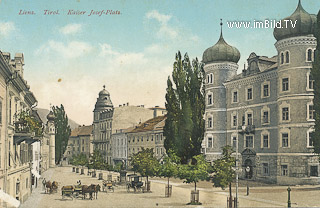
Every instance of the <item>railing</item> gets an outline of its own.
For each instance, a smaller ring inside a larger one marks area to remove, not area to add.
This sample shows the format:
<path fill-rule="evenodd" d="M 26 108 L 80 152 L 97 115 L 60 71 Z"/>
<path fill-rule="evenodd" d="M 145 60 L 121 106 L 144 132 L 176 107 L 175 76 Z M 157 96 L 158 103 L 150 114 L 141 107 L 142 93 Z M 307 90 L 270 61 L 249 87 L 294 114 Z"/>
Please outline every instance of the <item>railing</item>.
<path fill-rule="evenodd" d="M 248 134 L 256 132 L 255 131 L 255 125 L 246 125 L 242 126 L 239 126 L 238 129 L 242 131 L 239 132 L 243 134 Z"/>

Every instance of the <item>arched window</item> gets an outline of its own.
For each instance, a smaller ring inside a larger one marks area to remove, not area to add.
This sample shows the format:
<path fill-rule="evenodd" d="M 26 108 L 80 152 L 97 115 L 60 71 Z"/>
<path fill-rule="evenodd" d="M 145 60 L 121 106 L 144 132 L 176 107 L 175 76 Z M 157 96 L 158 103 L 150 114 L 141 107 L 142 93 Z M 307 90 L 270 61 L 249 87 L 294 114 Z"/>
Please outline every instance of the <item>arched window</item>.
<path fill-rule="evenodd" d="M 312 61 L 312 49 L 308 49 L 307 52 L 307 61 Z"/>
<path fill-rule="evenodd" d="M 211 76 L 207 75 L 207 83 L 210 83 L 210 77 Z"/>
<path fill-rule="evenodd" d="M 211 72 L 210 77 L 210 83 L 213 83 L 213 74 Z"/>
<path fill-rule="evenodd" d="M 284 62 L 284 55 L 285 54 L 281 53 L 281 64 L 285 63 Z"/>
<path fill-rule="evenodd" d="M 286 51 L 286 63 L 289 63 L 289 53 L 290 52 Z"/>

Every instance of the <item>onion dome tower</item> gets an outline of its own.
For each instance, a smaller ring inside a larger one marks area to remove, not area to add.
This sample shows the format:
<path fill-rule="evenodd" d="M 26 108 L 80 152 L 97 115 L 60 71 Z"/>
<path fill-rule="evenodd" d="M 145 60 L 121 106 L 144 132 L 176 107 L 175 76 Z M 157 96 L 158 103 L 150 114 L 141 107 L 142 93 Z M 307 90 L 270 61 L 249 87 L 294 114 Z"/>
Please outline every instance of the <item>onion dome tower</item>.
<path fill-rule="evenodd" d="M 238 49 L 228 44 L 223 38 L 222 25 L 222 18 L 220 23 L 221 29 L 220 37 L 217 43 L 203 52 L 203 57 L 205 76 L 205 94 L 206 98 L 205 121 L 205 134 L 202 146 L 208 160 L 214 160 L 221 151 L 221 148 L 227 144 L 226 137 L 227 139 L 226 130 L 227 126 L 226 119 L 227 114 L 226 109 L 226 90 L 224 83 L 235 75 L 238 68 L 238 62 L 240 58 L 240 53 Z"/>

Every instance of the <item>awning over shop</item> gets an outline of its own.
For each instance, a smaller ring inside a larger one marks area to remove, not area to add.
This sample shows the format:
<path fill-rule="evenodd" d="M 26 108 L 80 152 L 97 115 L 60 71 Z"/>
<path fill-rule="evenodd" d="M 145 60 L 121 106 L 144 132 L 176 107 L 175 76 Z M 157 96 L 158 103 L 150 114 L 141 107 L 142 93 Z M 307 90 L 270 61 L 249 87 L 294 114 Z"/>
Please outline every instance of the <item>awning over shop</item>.
<path fill-rule="evenodd" d="M 14 135 L 13 137 L 14 141 L 14 145 L 15 144 L 19 145 L 21 142 L 26 141 L 27 144 L 31 144 L 35 142 L 40 141 L 37 137 L 37 139 L 35 139 L 31 136 L 27 134 L 28 135 Z"/>
<path fill-rule="evenodd" d="M 17 208 L 20 206 L 20 201 L 9 195 L 2 190 L 0 190 L 0 202 L 2 201 L 7 203 Z"/>

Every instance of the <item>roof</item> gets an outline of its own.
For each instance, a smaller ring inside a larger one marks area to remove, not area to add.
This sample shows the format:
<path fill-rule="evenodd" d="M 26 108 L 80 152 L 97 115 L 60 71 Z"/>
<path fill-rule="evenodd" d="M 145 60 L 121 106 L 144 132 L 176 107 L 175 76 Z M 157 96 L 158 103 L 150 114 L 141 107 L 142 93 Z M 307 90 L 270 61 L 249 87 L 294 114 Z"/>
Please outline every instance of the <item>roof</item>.
<path fill-rule="evenodd" d="M 128 133 L 146 132 L 144 131 L 160 130 L 164 128 L 166 116 L 159 116 L 157 117 L 156 117 L 146 121 L 147 122 L 142 123 L 134 129 Z"/>
<path fill-rule="evenodd" d="M 93 130 L 93 126 L 91 125 L 89 126 L 82 126 L 77 128 L 73 130 L 72 131 L 70 137 L 74 137 L 81 136 L 91 135 Z"/>

